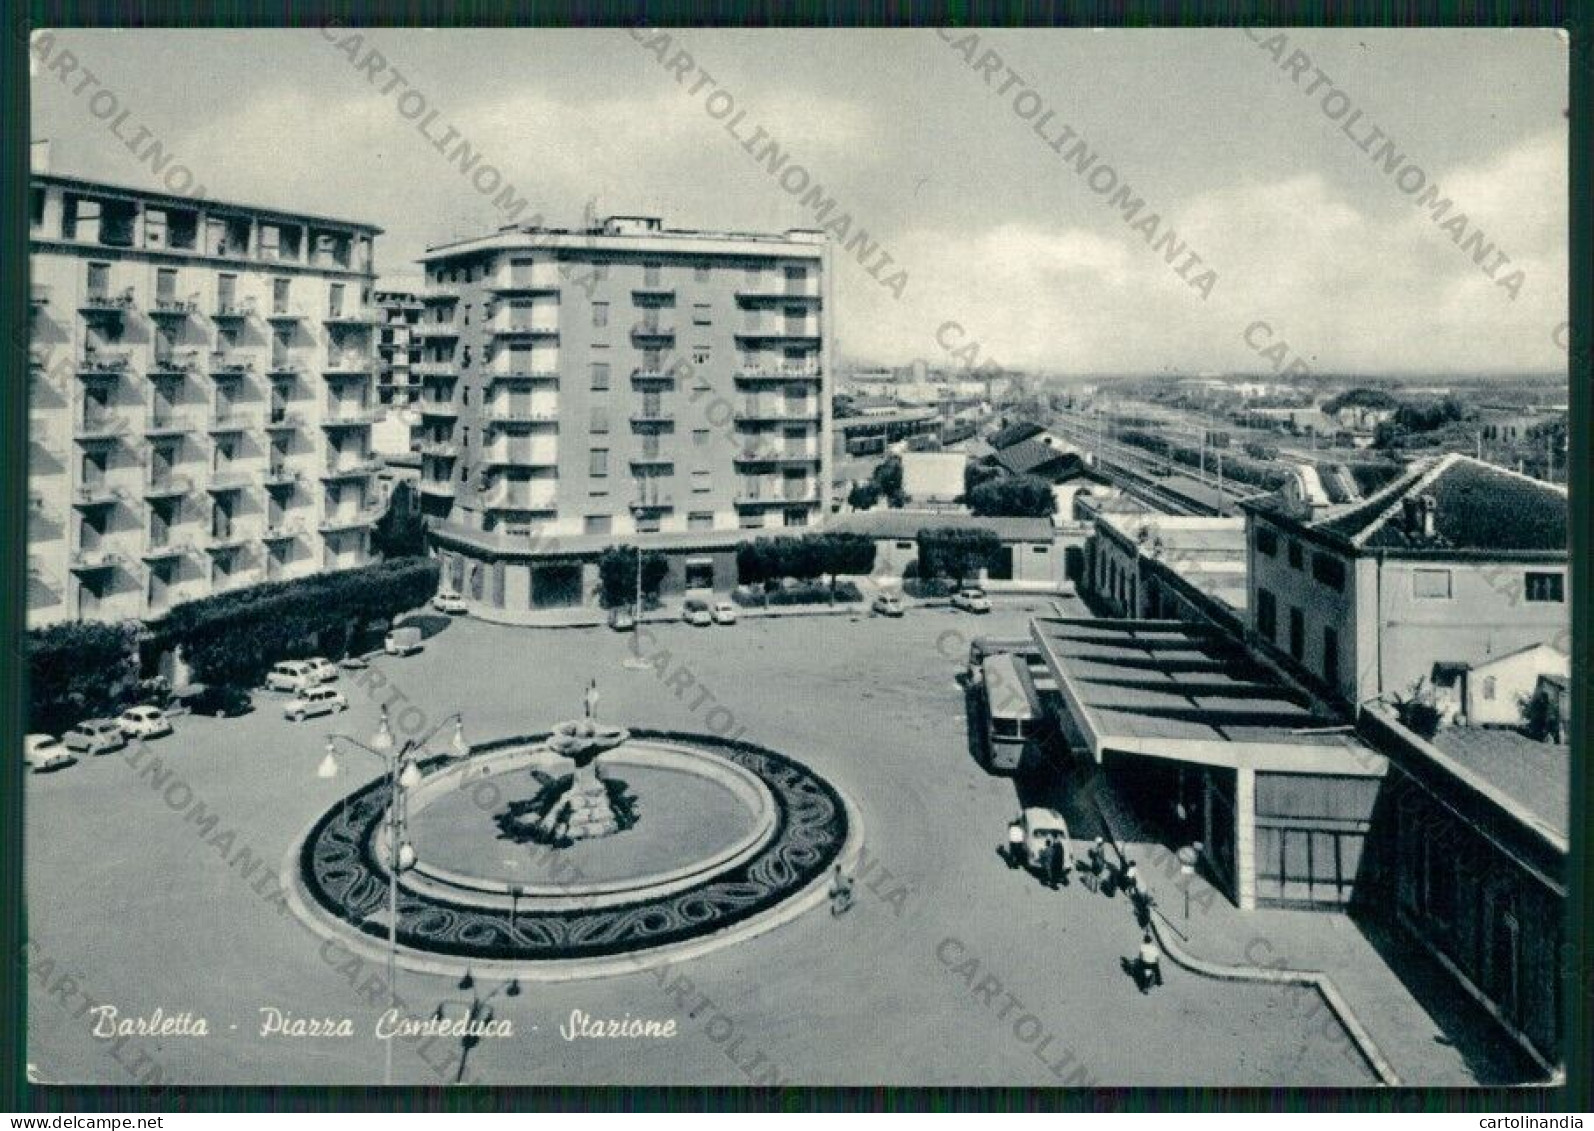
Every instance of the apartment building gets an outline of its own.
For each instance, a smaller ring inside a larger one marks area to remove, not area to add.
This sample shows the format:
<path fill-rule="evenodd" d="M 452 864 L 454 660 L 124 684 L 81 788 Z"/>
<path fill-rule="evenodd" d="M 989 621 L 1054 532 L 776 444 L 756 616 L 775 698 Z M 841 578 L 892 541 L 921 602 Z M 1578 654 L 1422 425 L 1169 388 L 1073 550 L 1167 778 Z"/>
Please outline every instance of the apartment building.
<path fill-rule="evenodd" d="M 157 617 L 176 603 L 241 586 L 363 564 L 375 513 L 370 497 L 375 315 L 370 304 L 373 241 L 380 229 L 363 223 L 169 195 L 40 172 L 31 179 L 28 623 Z"/>
<path fill-rule="evenodd" d="M 373 301 L 381 316 L 377 346 L 379 366 L 377 384 L 378 401 L 383 405 L 406 406 L 419 397 L 419 378 L 413 366 L 420 358 L 420 343 L 413 334 L 425 307 L 420 298 L 419 280 L 381 279 L 375 284 Z"/>
<path fill-rule="evenodd" d="M 1369 498 L 1345 504 L 1331 504 L 1310 469 L 1302 468 L 1281 493 L 1244 502 L 1250 593 L 1248 624 L 1259 644 L 1316 688 L 1350 704 L 1410 692 L 1439 666 L 1478 665 L 1535 644 L 1548 643 L 1565 652 L 1570 636 L 1567 490 L 1463 455 L 1452 454 L 1416 463 L 1403 475 Z"/>
<path fill-rule="evenodd" d="M 671 560 L 670 587 L 727 586 L 734 583 L 733 544 L 758 533 L 812 527 L 828 512 L 831 416 L 828 247 L 818 232 L 768 235 L 675 230 L 650 217 L 612 217 L 582 231 L 517 227 L 431 249 L 424 257 L 426 311 L 413 333 L 421 344 L 418 440 L 424 463 L 420 489 L 448 582 L 482 606 L 510 611 L 589 605 L 597 587 L 595 560 L 605 547 L 621 542 L 659 549 Z"/>

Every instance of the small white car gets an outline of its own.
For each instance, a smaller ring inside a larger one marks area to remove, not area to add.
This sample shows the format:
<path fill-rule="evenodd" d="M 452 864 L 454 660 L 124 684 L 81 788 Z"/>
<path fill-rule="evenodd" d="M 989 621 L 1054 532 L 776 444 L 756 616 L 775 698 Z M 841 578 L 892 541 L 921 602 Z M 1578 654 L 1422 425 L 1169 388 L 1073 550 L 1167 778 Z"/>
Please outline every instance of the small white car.
<path fill-rule="evenodd" d="M 80 723 L 62 736 L 62 743 L 71 751 L 95 755 L 102 755 L 123 748 L 126 744 L 126 737 L 117 721 L 106 719 L 92 719 Z"/>
<path fill-rule="evenodd" d="M 684 602 L 682 618 L 685 623 L 698 627 L 712 626 L 715 620 L 708 602 L 698 598 L 689 598 Z"/>
<path fill-rule="evenodd" d="M 128 738 L 141 738 L 147 740 L 164 736 L 173 733 L 173 727 L 165 712 L 151 706 L 138 706 L 126 710 L 117 718 L 117 723 Z"/>
<path fill-rule="evenodd" d="M 871 606 L 872 612 L 877 615 L 889 617 L 902 617 L 905 613 L 905 606 L 901 598 L 896 593 L 882 592 L 876 596 Z"/>
<path fill-rule="evenodd" d="M 306 661 L 283 661 L 274 665 L 266 677 L 265 685 L 268 690 L 300 692 L 319 685 L 320 679 L 317 670 Z"/>
<path fill-rule="evenodd" d="M 468 610 L 464 598 L 459 594 L 452 591 L 445 590 L 437 593 L 433 598 L 431 603 L 436 610 L 452 616 L 464 615 Z"/>
<path fill-rule="evenodd" d="M 734 604 L 728 600 L 718 600 L 713 605 L 711 611 L 712 620 L 717 625 L 733 625 L 737 623 L 737 610 Z"/>
<path fill-rule="evenodd" d="M 984 591 L 978 588 L 964 588 L 956 593 L 951 600 L 952 607 L 971 613 L 980 614 L 988 613 L 992 610 L 990 602 Z"/>
<path fill-rule="evenodd" d="M 312 657 L 304 662 L 312 671 L 318 683 L 323 683 L 335 682 L 338 678 L 338 667 L 323 657 Z"/>
<path fill-rule="evenodd" d="M 54 771 L 75 763 L 77 759 L 55 737 L 45 734 L 30 734 L 25 737 L 24 756 L 25 764 L 35 773 Z"/>
<path fill-rule="evenodd" d="M 342 693 L 333 688 L 322 686 L 315 686 L 299 692 L 284 705 L 284 717 L 292 721 L 301 721 L 306 718 L 336 713 L 348 709 L 348 703 Z"/>
<path fill-rule="evenodd" d="M 424 646 L 420 629 L 415 627 L 404 627 L 394 629 L 386 634 L 384 641 L 384 653 L 391 656 L 407 656 L 422 651 Z"/>

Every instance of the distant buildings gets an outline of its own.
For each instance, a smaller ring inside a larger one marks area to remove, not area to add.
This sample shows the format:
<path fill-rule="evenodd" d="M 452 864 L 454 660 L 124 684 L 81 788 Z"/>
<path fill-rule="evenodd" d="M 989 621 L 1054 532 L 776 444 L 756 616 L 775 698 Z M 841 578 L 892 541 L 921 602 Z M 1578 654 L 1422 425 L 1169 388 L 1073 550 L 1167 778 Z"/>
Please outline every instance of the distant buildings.
<path fill-rule="evenodd" d="M 250 584 L 363 564 L 376 512 L 370 484 L 375 312 L 371 305 L 373 225 L 266 208 L 166 195 L 77 178 L 36 172 L 30 190 L 28 622 L 157 617 L 178 602 Z"/>
<path fill-rule="evenodd" d="M 595 559 L 605 546 L 624 542 L 664 549 L 677 566 L 673 583 L 725 585 L 725 547 L 756 532 L 815 527 L 829 505 L 831 317 L 827 302 L 828 247 L 818 233 L 750 234 L 666 229 L 657 218 L 613 217 L 584 231 L 509 229 L 433 248 L 424 257 L 426 314 L 412 331 L 420 343 L 422 496 L 448 582 L 486 608 L 520 611 L 586 605 L 597 586 Z"/>
<path fill-rule="evenodd" d="M 1418 464 L 1376 494 L 1352 504 L 1332 505 L 1301 476 L 1280 494 L 1246 501 L 1250 587 L 1249 622 L 1258 644 L 1332 695 L 1350 703 L 1412 691 L 1441 663 L 1477 663 L 1541 642 L 1564 643 L 1570 636 L 1566 490 L 1458 454 Z"/>
<path fill-rule="evenodd" d="M 413 334 L 423 309 L 419 280 L 381 279 L 375 284 L 373 302 L 382 314 L 378 343 L 379 367 L 377 388 L 381 405 L 407 406 L 419 396 L 419 378 L 414 368 L 420 357 L 420 344 Z"/>

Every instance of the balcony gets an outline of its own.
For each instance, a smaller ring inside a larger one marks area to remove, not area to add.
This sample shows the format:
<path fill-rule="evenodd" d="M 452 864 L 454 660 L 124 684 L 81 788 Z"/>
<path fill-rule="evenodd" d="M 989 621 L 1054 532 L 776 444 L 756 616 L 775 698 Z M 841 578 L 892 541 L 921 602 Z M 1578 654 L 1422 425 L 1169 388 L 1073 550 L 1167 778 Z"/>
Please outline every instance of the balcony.
<path fill-rule="evenodd" d="M 677 293 L 675 287 L 655 283 L 633 287 L 631 292 L 633 300 L 641 304 L 655 304 L 666 301 L 673 301 Z"/>
<path fill-rule="evenodd" d="M 74 428 L 74 438 L 81 443 L 95 443 L 114 442 L 123 434 L 129 431 L 129 421 L 122 413 L 108 411 L 86 411 L 76 422 Z"/>
<path fill-rule="evenodd" d="M 459 285 L 454 283 L 433 283 L 428 285 L 425 291 L 419 297 L 419 302 L 424 305 L 431 304 L 444 304 L 458 301 L 459 295 Z"/>
<path fill-rule="evenodd" d="M 225 493 L 243 490 L 250 486 L 254 477 L 249 470 L 227 468 L 212 471 L 206 489 L 213 493 Z"/>
<path fill-rule="evenodd" d="M 321 422 L 322 428 L 367 427 L 379 421 L 383 414 L 381 410 L 358 406 L 354 407 L 330 406 Z"/>
<path fill-rule="evenodd" d="M 778 445 L 743 449 L 734 456 L 734 461 L 738 463 L 757 464 L 807 464 L 819 462 L 820 456 L 817 448 L 806 446 L 795 448 Z"/>
<path fill-rule="evenodd" d="M 525 423 L 558 424 L 558 411 L 557 404 L 545 405 L 516 403 L 510 403 L 490 403 L 484 407 L 482 415 L 488 421 L 498 423 Z"/>
<path fill-rule="evenodd" d="M 521 295 L 557 295 L 560 291 L 557 274 L 553 272 L 543 273 L 535 273 L 529 276 L 507 272 L 501 272 L 484 281 L 483 288 L 491 293 L 502 296 Z"/>
<path fill-rule="evenodd" d="M 820 409 L 817 403 L 772 400 L 768 401 L 744 401 L 734 409 L 733 418 L 736 423 L 785 422 L 817 424 L 820 418 Z"/>
<path fill-rule="evenodd" d="M 273 410 L 264 427 L 267 432 L 280 432 L 293 431 L 303 427 L 305 423 L 304 417 L 300 413 L 277 410 Z"/>
<path fill-rule="evenodd" d="M 797 324 L 787 323 L 748 326 L 736 332 L 734 336 L 741 341 L 818 344 L 820 337 L 817 325 L 806 323 Z"/>
<path fill-rule="evenodd" d="M 186 476 L 168 474 L 151 477 L 147 482 L 143 490 L 144 496 L 149 499 L 174 498 L 188 495 L 194 488 L 193 480 Z"/>
<path fill-rule="evenodd" d="M 272 463 L 263 476 L 263 484 L 269 488 L 295 487 L 302 479 L 302 474 L 299 469 L 290 467 L 283 463 Z"/>
<path fill-rule="evenodd" d="M 459 415 L 459 406 L 449 401 L 443 401 L 430 398 L 423 398 L 417 403 L 421 413 L 425 416 L 453 419 Z"/>
<path fill-rule="evenodd" d="M 252 540 L 250 534 L 241 525 L 234 523 L 212 530 L 206 539 L 205 550 L 219 552 L 236 550 Z"/>
<path fill-rule="evenodd" d="M 552 491 L 511 490 L 510 485 L 504 484 L 483 496 L 482 503 L 483 507 L 490 510 L 525 512 L 557 512 L 557 493 Z"/>
<path fill-rule="evenodd" d="M 661 511 L 674 510 L 673 496 L 666 494 L 649 496 L 632 502 L 631 506 L 635 510 L 646 513 L 655 513 Z"/>
<path fill-rule="evenodd" d="M 633 370 L 630 375 L 633 382 L 640 384 L 660 384 L 673 385 L 675 374 L 672 370 L 662 369 L 650 366 L 643 366 Z"/>
<path fill-rule="evenodd" d="M 557 325 L 528 319 L 524 320 L 512 320 L 495 318 L 488 324 L 488 330 L 493 337 L 501 339 L 536 339 L 557 338 L 559 334 Z"/>
<path fill-rule="evenodd" d="M 134 291 L 130 288 L 124 291 L 114 294 L 100 292 L 87 294 L 79 304 L 79 312 L 87 316 L 105 316 L 120 318 L 137 309 Z"/>
<path fill-rule="evenodd" d="M 280 518 L 267 524 L 260 534 L 261 542 L 274 542 L 291 540 L 300 536 L 306 532 L 305 524 L 301 518 Z"/>
<path fill-rule="evenodd" d="M 267 369 L 267 374 L 272 378 L 296 377 L 302 374 L 304 370 L 303 363 L 290 358 L 280 358 L 271 360 Z"/>
<path fill-rule="evenodd" d="M 379 309 L 370 307 L 354 306 L 346 309 L 328 312 L 323 318 L 324 323 L 331 326 L 356 327 L 373 326 L 383 320 Z"/>
<path fill-rule="evenodd" d="M 84 573 L 114 570 L 123 564 L 124 560 L 121 554 L 113 550 L 96 547 L 92 548 L 74 550 L 71 555 L 69 565 L 74 572 Z"/>
<path fill-rule="evenodd" d="M 195 351 L 186 351 L 181 353 L 173 353 L 157 357 L 147 370 L 147 376 L 151 379 L 182 379 L 200 374 L 199 354 Z"/>
<path fill-rule="evenodd" d="M 152 437 L 184 435 L 197 431 L 197 421 L 190 415 L 157 408 L 147 416 L 144 431 L 145 435 Z"/>
<path fill-rule="evenodd" d="M 321 479 L 325 481 L 351 480 L 368 478 L 381 470 L 383 465 L 380 459 L 362 459 L 345 461 L 330 461 L 320 475 Z"/>
<path fill-rule="evenodd" d="M 486 371 L 486 378 L 489 385 L 500 382 L 522 381 L 533 382 L 559 382 L 560 376 L 557 370 L 545 369 L 512 369 L 506 366 L 497 366 Z"/>
<path fill-rule="evenodd" d="M 328 378 L 368 376 L 372 369 L 372 360 L 368 357 L 357 355 L 345 355 L 329 358 L 321 369 L 322 376 Z"/>
<path fill-rule="evenodd" d="M 736 380 L 747 382 L 778 382 L 782 383 L 816 381 L 821 379 L 822 371 L 816 366 L 802 366 L 789 368 L 782 367 L 762 369 L 738 369 L 734 375 Z"/>
<path fill-rule="evenodd" d="M 445 323 L 419 323 L 410 328 L 412 338 L 425 341 L 447 340 L 459 337 L 460 331 L 458 325 L 452 322 Z"/>
<path fill-rule="evenodd" d="M 658 426 L 670 426 L 674 424 L 675 418 L 673 410 L 665 406 L 653 405 L 645 405 L 630 415 L 629 420 L 633 426 L 649 427 Z"/>
<path fill-rule="evenodd" d="M 211 316 L 212 320 L 216 322 L 233 323 L 244 321 L 253 316 L 255 312 L 255 302 L 251 299 L 226 299 L 219 300 L 216 307 Z"/>
<path fill-rule="evenodd" d="M 113 486 L 104 480 L 82 484 L 73 492 L 72 502 L 75 507 L 90 508 L 114 505 L 126 499 L 126 493 L 122 488 Z"/>
<path fill-rule="evenodd" d="M 454 485 L 451 480 L 423 477 L 418 482 L 418 488 L 421 494 L 436 497 L 452 498 L 454 494 Z"/>
<path fill-rule="evenodd" d="M 321 533 L 332 533 L 367 527 L 375 523 L 381 516 L 381 509 L 372 507 L 364 508 L 337 510 L 323 516 L 318 525 Z"/>
<path fill-rule="evenodd" d="M 675 331 L 673 327 L 650 321 L 634 326 L 631 331 L 631 338 L 639 345 L 652 345 L 673 342 L 675 338 Z"/>
<path fill-rule="evenodd" d="M 114 378 L 129 374 L 131 370 L 131 354 L 127 351 L 111 351 L 102 350 L 86 355 L 77 363 L 76 370 L 79 376 L 85 380 L 101 378 Z"/>
<path fill-rule="evenodd" d="M 43 308 L 49 305 L 51 300 L 51 287 L 47 284 L 35 283 L 30 286 L 30 310 L 35 310 Z"/>
<path fill-rule="evenodd" d="M 279 308 L 274 308 L 267 316 L 267 320 L 273 324 L 290 325 L 305 321 L 309 316 L 307 311 L 301 307 L 295 306 L 286 306 Z"/>
<path fill-rule="evenodd" d="M 212 435 L 234 434 L 244 432 L 259 427 L 259 418 L 253 415 L 234 412 L 218 411 L 206 427 Z"/>
<path fill-rule="evenodd" d="M 168 560 L 188 556 L 193 550 L 192 543 L 185 539 L 173 539 L 167 534 L 147 537 L 141 556 L 146 561 Z"/>
<path fill-rule="evenodd" d="M 195 299 L 178 299 L 170 297 L 157 297 L 149 312 L 150 318 L 159 320 L 179 323 L 198 313 L 200 304 Z"/>
<path fill-rule="evenodd" d="M 422 378 L 433 377 L 446 377 L 450 378 L 458 376 L 459 368 L 453 361 L 425 361 L 415 363 L 411 368 L 412 373 Z"/>
<path fill-rule="evenodd" d="M 422 456 L 439 459 L 454 459 L 458 457 L 460 452 L 459 445 L 451 442 L 422 442 L 419 447 L 419 451 Z"/>
<path fill-rule="evenodd" d="M 250 375 L 255 367 L 253 358 L 244 353 L 218 351 L 211 354 L 210 373 L 213 379 L 241 378 Z"/>
<path fill-rule="evenodd" d="M 672 454 L 661 452 L 644 452 L 630 456 L 629 462 L 633 467 L 654 470 L 673 467 L 675 460 Z"/>
<path fill-rule="evenodd" d="M 817 307 L 822 300 L 817 281 L 811 283 L 787 284 L 783 287 L 757 285 L 736 289 L 736 302 L 744 307 L 767 306 L 796 306 Z"/>
<path fill-rule="evenodd" d="M 513 466 L 522 467 L 553 468 L 557 466 L 558 458 L 557 448 L 551 445 L 532 445 L 522 444 L 514 445 L 497 443 L 487 445 L 481 452 L 481 461 L 484 466 L 495 467 Z"/>
<path fill-rule="evenodd" d="M 776 486 L 755 492 L 739 491 L 734 500 L 737 507 L 753 508 L 796 505 L 813 504 L 818 501 L 817 492 L 811 484 L 805 484 L 801 489 Z"/>

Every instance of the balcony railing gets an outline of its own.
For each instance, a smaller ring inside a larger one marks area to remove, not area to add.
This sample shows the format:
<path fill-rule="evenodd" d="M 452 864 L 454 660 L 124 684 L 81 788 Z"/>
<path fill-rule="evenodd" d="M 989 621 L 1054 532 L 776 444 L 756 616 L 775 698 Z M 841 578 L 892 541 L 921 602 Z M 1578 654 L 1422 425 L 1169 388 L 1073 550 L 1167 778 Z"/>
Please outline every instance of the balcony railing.
<path fill-rule="evenodd" d="M 250 540 L 250 534 L 243 526 L 235 523 L 212 529 L 206 539 L 206 549 L 214 551 L 236 549 Z"/>
<path fill-rule="evenodd" d="M 454 485 L 451 480 L 422 477 L 417 484 L 421 493 L 437 497 L 454 497 Z"/>
<path fill-rule="evenodd" d="M 735 498 L 735 504 L 740 507 L 752 507 L 809 504 L 817 502 L 817 492 L 812 485 L 806 485 L 802 488 L 791 488 L 778 485 L 757 490 L 740 489 Z"/>
<path fill-rule="evenodd" d="M 266 542 L 287 540 L 295 538 L 305 533 L 305 524 L 301 518 L 280 518 L 275 521 L 268 523 L 261 533 L 261 540 Z"/>
<path fill-rule="evenodd" d="M 210 372 L 213 377 L 239 377 L 249 375 L 254 369 L 254 360 L 250 355 L 236 352 L 217 351 L 212 353 L 210 363 Z"/>
<path fill-rule="evenodd" d="M 512 403 L 490 403 L 484 407 L 483 416 L 489 421 L 503 423 L 558 423 L 558 405 L 539 406 L 532 404 Z"/>
<path fill-rule="evenodd" d="M 193 549 L 192 543 L 186 539 L 171 538 L 169 532 L 161 535 L 151 535 L 146 538 L 142 555 L 145 560 L 156 560 L 187 556 Z"/>
<path fill-rule="evenodd" d="M 556 338 L 560 334 L 557 325 L 531 320 L 522 320 L 494 319 L 488 326 L 489 333 L 498 338 Z"/>
<path fill-rule="evenodd" d="M 753 382 L 771 381 L 778 382 L 791 382 L 819 380 L 822 372 L 818 366 L 798 366 L 789 368 L 782 367 L 739 369 L 735 372 L 735 378 L 740 381 Z"/>
<path fill-rule="evenodd" d="M 177 475 L 161 475 L 150 478 L 145 485 L 143 493 L 148 498 L 166 498 L 187 495 L 193 490 L 194 485 L 192 479 L 187 476 Z"/>
<path fill-rule="evenodd" d="M 444 323 L 420 323 L 410 327 L 411 334 L 413 338 L 425 340 L 443 340 L 457 338 L 461 331 L 458 325 L 452 322 Z"/>
<path fill-rule="evenodd" d="M 277 487 L 292 486 L 300 482 L 302 478 L 302 472 L 298 469 L 277 461 L 270 465 L 264 475 L 263 482 L 267 487 Z"/>
<path fill-rule="evenodd" d="M 558 382 L 560 375 L 556 369 L 528 369 L 512 368 L 506 364 L 496 364 L 485 372 L 489 383 L 517 381 Z"/>
<path fill-rule="evenodd" d="M 127 351 L 114 351 L 100 350 L 93 353 L 85 354 L 76 367 L 80 376 L 87 378 L 122 375 L 128 373 L 131 367 L 131 354 Z"/>
<path fill-rule="evenodd" d="M 820 407 L 815 403 L 780 401 L 761 402 L 755 401 L 745 401 L 734 408 L 734 420 L 739 423 L 770 422 L 817 423 L 820 417 Z"/>
<path fill-rule="evenodd" d="M 259 427 L 259 418 L 251 414 L 221 411 L 215 414 L 207 426 L 210 433 L 221 434 L 242 432 Z"/>
<path fill-rule="evenodd" d="M 113 440 L 129 430 L 129 424 L 126 416 L 118 412 L 101 411 L 97 412 L 85 412 L 77 421 L 74 430 L 74 437 L 80 441 L 104 441 Z"/>
<path fill-rule="evenodd" d="M 820 337 L 817 324 L 803 323 L 799 324 L 779 323 L 746 326 L 735 332 L 735 337 L 748 340 L 817 341 Z"/>
<path fill-rule="evenodd" d="M 51 298 L 51 288 L 48 284 L 34 283 L 30 287 L 30 307 L 37 308 L 49 305 Z"/>
<path fill-rule="evenodd" d="M 267 315 L 267 319 L 274 323 L 292 324 L 306 320 L 309 316 L 305 309 L 296 305 L 290 305 L 274 309 Z"/>
<path fill-rule="evenodd" d="M 213 470 L 206 485 L 208 490 L 215 492 L 228 492 L 248 488 L 254 476 L 247 470 L 229 468 Z"/>
<path fill-rule="evenodd" d="M 275 358 L 270 361 L 267 368 L 268 375 L 274 378 L 283 377 L 296 377 L 304 371 L 303 363 L 295 359 L 283 357 L 285 358 Z"/>
<path fill-rule="evenodd" d="M 320 477 L 324 480 L 331 480 L 365 478 L 375 474 L 382 469 L 383 463 L 376 458 L 344 461 L 329 461 Z"/>
<path fill-rule="evenodd" d="M 532 276 L 518 275 L 508 272 L 501 272 L 484 281 L 484 288 L 490 292 L 501 295 L 515 295 L 558 294 L 560 289 L 557 274 L 536 274 Z"/>
<path fill-rule="evenodd" d="M 273 410 L 264 426 L 267 431 L 286 431 L 293 430 L 303 427 L 305 422 L 304 418 L 301 413 L 278 410 Z"/>
<path fill-rule="evenodd" d="M 454 377 L 458 375 L 459 369 L 458 365 L 452 361 L 422 361 L 414 364 L 410 370 L 419 377 Z"/>
<path fill-rule="evenodd" d="M 357 509 L 342 509 L 327 513 L 320 520 L 319 527 L 323 533 L 335 532 L 373 525 L 381 516 L 380 508 L 366 507 Z"/>
<path fill-rule="evenodd" d="M 738 452 L 734 458 L 737 463 L 810 463 L 819 461 L 821 457 L 817 448 L 806 446 L 793 448 L 782 445 L 770 445 L 748 447 Z"/>
<path fill-rule="evenodd" d="M 552 512 L 557 511 L 557 494 L 552 492 L 536 492 L 511 490 L 501 487 L 483 496 L 483 506 L 488 509 L 497 510 L 532 511 Z"/>
<path fill-rule="evenodd" d="M 76 572 L 90 572 L 116 569 L 125 561 L 122 555 L 113 549 L 97 548 L 75 549 L 70 556 L 70 567 Z"/>
<path fill-rule="evenodd" d="M 87 314 L 107 314 L 115 316 L 121 316 L 136 309 L 136 300 L 132 288 L 114 294 L 101 292 L 91 293 L 85 296 L 79 306 L 80 312 Z"/>
<path fill-rule="evenodd" d="M 450 442 L 422 442 L 419 447 L 420 454 L 426 457 L 442 459 L 453 459 L 458 457 L 460 449 L 458 444 Z"/>
<path fill-rule="evenodd" d="M 173 377 L 182 378 L 197 374 L 201 369 L 198 351 L 185 351 L 157 356 L 147 371 L 147 375 L 153 379 Z"/>
<path fill-rule="evenodd" d="M 199 304 L 196 299 L 180 299 L 169 297 L 157 297 L 149 312 L 154 318 L 183 320 L 199 312 Z"/>
<path fill-rule="evenodd" d="M 544 467 L 556 467 L 558 460 L 557 449 L 550 446 L 537 446 L 493 444 L 486 446 L 482 452 L 482 463 L 488 466 Z"/>
<path fill-rule="evenodd" d="M 417 402 L 420 412 L 424 415 L 439 417 L 453 418 L 459 416 L 459 406 L 450 401 L 442 401 L 424 397 Z"/>
<path fill-rule="evenodd" d="M 334 325 L 374 325 L 382 320 L 381 311 L 375 307 L 353 306 L 335 311 L 330 311 L 322 317 L 324 323 Z"/>
<path fill-rule="evenodd" d="M 630 415 L 630 421 L 633 425 L 646 426 L 674 424 L 675 419 L 675 413 L 670 407 L 661 405 L 655 406 L 644 405 Z"/>
<path fill-rule="evenodd" d="M 213 321 L 238 321 L 248 319 L 255 314 L 256 305 L 253 299 L 232 299 L 230 300 L 218 300 L 217 305 L 212 315 Z"/>
<path fill-rule="evenodd" d="M 654 322 L 646 322 L 635 326 L 631 329 L 631 337 L 638 342 L 673 341 L 676 335 L 675 329 L 671 326 Z"/>
<path fill-rule="evenodd" d="M 187 414 L 167 410 L 157 409 L 147 416 L 144 431 L 149 436 L 186 434 L 198 430 L 195 418 Z"/>
<path fill-rule="evenodd" d="M 352 408 L 339 406 L 332 406 L 327 409 L 327 414 L 321 421 L 322 427 L 348 427 L 369 426 L 379 421 L 383 414 L 381 410 L 361 406 Z"/>
<path fill-rule="evenodd" d="M 368 375 L 372 368 L 372 361 L 369 357 L 358 355 L 344 355 L 333 357 L 329 357 L 321 369 L 322 374 L 327 377 Z"/>
<path fill-rule="evenodd" d="M 122 488 L 110 485 L 106 480 L 81 484 L 74 492 L 72 499 L 74 506 L 93 507 L 113 505 L 126 499 L 126 493 Z"/>

